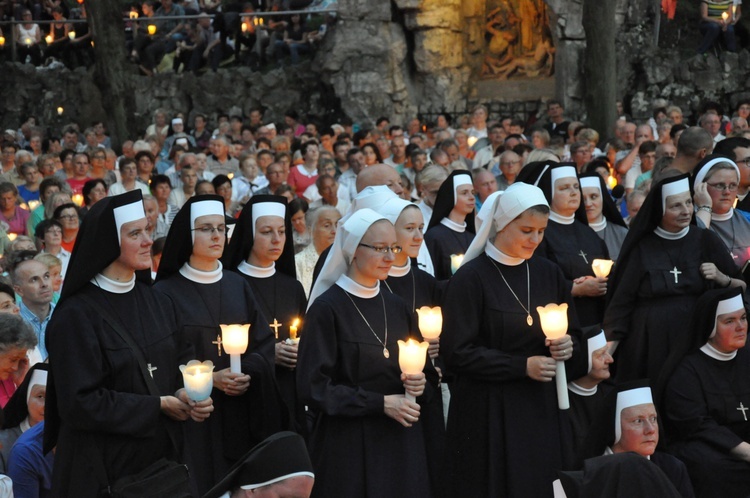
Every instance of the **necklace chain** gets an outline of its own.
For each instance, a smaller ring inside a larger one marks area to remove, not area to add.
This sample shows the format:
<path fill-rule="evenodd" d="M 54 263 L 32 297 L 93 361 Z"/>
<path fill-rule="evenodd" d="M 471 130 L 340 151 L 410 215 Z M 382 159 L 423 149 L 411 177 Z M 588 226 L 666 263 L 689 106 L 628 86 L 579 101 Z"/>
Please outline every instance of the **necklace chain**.
<path fill-rule="evenodd" d="M 361 317 L 377 340 L 383 347 L 383 354 L 386 359 L 389 358 L 390 354 L 387 346 L 388 330 L 387 317 L 387 313 L 384 300 L 382 293 L 380 295 L 383 307 L 384 314 L 385 330 L 385 341 L 381 340 L 375 332 L 373 328 L 369 323 L 356 304 L 349 293 L 346 291 L 344 291 L 347 296 L 350 300 Z"/>
<path fill-rule="evenodd" d="M 516 294 L 508 283 L 500 269 L 494 261 L 490 258 L 494 266 L 500 275 L 505 284 L 512 294 L 520 306 L 526 311 L 527 315 L 527 322 L 528 326 L 533 326 L 533 319 L 530 312 L 530 281 L 528 261 L 525 262 L 526 266 L 527 280 L 527 306 L 524 306 Z"/>

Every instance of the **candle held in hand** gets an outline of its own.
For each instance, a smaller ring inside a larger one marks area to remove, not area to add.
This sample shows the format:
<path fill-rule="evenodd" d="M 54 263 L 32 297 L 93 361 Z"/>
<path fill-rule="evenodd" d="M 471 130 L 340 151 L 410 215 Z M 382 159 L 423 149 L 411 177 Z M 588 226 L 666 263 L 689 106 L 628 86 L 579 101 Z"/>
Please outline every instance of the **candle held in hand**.
<path fill-rule="evenodd" d="M 187 393 L 191 400 L 198 402 L 207 399 L 210 395 L 213 385 L 213 374 L 214 366 L 211 361 L 201 362 L 197 360 L 192 360 L 186 365 L 180 365 L 179 368 L 183 376 L 184 386 Z"/>

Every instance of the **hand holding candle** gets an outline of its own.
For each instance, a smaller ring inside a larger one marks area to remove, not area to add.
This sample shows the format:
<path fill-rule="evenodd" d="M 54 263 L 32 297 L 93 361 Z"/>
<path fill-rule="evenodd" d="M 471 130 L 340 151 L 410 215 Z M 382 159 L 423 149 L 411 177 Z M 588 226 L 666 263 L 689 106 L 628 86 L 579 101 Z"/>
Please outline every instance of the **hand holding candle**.
<path fill-rule="evenodd" d="M 560 305 L 551 303 L 543 307 L 537 307 L 537 311 L 540 316 L 541 326 L 546 337 L 551 340 L 556 340 L 566 337 L 568 326 L 567 312 L 568 306 L 566 302 Z M 556 364 L 556 384 L 558 399 L 558 405 L 561 410 L 569 409 L 569 400 L 567 386 L 567 381 L 564 364 L 564 361 L 558 360 Z"/>
<path fill-rule="evenodd" d="M 180 365 L 179 368 L 183 376 L 184 386 L 187 393 L 191 400 L 198 402 L 203 401 L 209 398 L 213 387 L 213 374 L 214 366 L 211 361 L 201 362 L 198 360 L 192 360 L 186 365 Z"/>
<path fill-rule="evenodd" d="M 403 374 L 408 375 L 423 375 L 423 370 L 425 365 L 429 343 L 425 342 L 418 342 L 411 338 L 406 341 L 398 340 L 399 352 L 399 365 Z M 416 401 L 416 397 L 407 391 L 405 397 L 411 401 Z"/>
<path fill-rule="evenodd" d="M 234 324 L 230 325 L 220 325 L 222 332 L 222 344 L 226 353 L 230 355 L 230 371 L 234 373 L 241 373 L 241 367 L 240 356 L 246 352 L 248 346 L 249 336 L 249 330 L 250 324 Z"/>
<path fill-rule="evenodd" d="M 428 350 L 432 359 L 438 356 L 439 346 L 439 338 L 442 331 L 442 316 L 441 307 L 437 306 L 433 307 L 423 306 L 416 310 L 418 315 L 419 324 L 419 328 L 423 337 L 431 346 Z"/>
<path fill-rule="evenodd" d="M 298 328 L 300 323 L 300 319 L 296 318 L 292 323 L 290 327 L 289 334 L 289 339 L 292 344 L 297 344 L 299 343 L 298 332 Z"/>

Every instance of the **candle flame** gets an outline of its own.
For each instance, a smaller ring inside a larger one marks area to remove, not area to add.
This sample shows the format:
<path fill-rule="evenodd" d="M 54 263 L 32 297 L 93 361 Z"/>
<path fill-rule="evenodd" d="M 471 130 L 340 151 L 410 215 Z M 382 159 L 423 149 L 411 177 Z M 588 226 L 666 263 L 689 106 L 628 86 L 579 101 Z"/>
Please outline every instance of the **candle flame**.
<path fill-rule="evenodd" d="M 5 38 L 4 36 L 0 36 L 0 46 L 4 46 L 5 42 Z"/>
<path fill-rule="evenodd" d="M 47 44 L 51 44 L 53 40 L 53 39 L 52 35 L 47 35 L 45 38 L 45 40 Z"/>
<path fill-rule="evenodd" d="M 75 31 L 69 31 L 68 36 L 70 40 L 74 40 L 76 38 L 76 34 Z"/>
<path fill-rule="evenodd" d="M 139 15 L 138 12 L 132 11 L 129 14 L 129 18 L 132 19 L 138 19 Z"/>
<path fill-rule="evenodd" d="M 610 175 L 607 179 L 606 182 L 611 191 L 611 189 L 612 189 L 618 184 L 616 179 L 614 176 Z"/>
<path fill-rule="evenodd" d="M 148 24 L 147 30 L 149 35 L 153 35 L 156 33 L 157 29 L 156 25 L 150 24 L 149 26 Z"/>

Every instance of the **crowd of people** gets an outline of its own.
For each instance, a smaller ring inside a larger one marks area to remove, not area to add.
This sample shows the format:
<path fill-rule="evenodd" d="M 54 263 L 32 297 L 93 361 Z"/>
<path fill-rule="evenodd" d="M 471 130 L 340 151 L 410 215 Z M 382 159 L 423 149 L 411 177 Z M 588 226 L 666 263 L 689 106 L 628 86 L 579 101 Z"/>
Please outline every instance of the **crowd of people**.
<path fill-rule="evenodd" d="M 210 0 L 146 0 L 125 6 L 123 11 L 126 46 L 130 61 L 137 64 L 143 74 L 150 75 L 158 71 L 197 72 L 209 69 L 215 72 L 222 65 L 232 64 L 249 66 L 255 70 L 271 65 L 299 64 L 301 55 L 310 54 L 324 37 L 328 27 L 335 19 L 335 15 L 315 14 L 314 10 L 326 10 L 330 0 L 278 0 L 239 2 L 214 2 Z M 10 2 L 0 7 L 0 59 L 11 60 L 14 56 L 12 49 L 15 45 L 15 60 L 37 66 L 62 64 L 70 68 L 92 65 L 94 61 L 93 40 L 84 3 L 70 4 L 60 0 Z M 283 14 L 306 8 L 310 13 Z M 23 21 L 3 25 L 2 21 Z"/>
<path fill-rule="evenodd" d="M 157 111 L 149 128 L 124 139 L 116 152 L 102 122 L 82 130 L 72 122 L 53 137 L 34 118 L 3 134 L 0 182 L 0 394 L 4 415 L 0 439 L 0 483 L 18 496 L 96 496 L 164 460 L 187 464 L 186 493 L 196 496 L 237 496 L 288 487 L 288 496 L 349 497 L 553 496 L 555 491 L 626 496 L 634 474 L 645 496 L 737 497 L 750 495 L 750 393 L 745 294 L 750 245 L 750 102 L 741 102 L 730 117 L 714 102 L 705 102 L 692 127 L 678 107 L 657 102 L 651 119 L 638 123 L 622 112 L 610 131 L 567 120 L 561 102 L 550 100 L 546 118 L 531 126 L 516 117 L 491 116 L 482 104 L 465 117 L 441 115 L 432 123 L 413 118 L 402 126 L 382 117 L 370 128 L 345 122 L 323 126 L 291 110 L 276 124 L 255 108 L 246 116 Z M 287 430 L 302 436 L 297 471 L 279 465 L 277 478 L 242 483 L 256 452 Z M 178 368 L 194 359 L 213 363 L 211 396 L 197 398 Z M 565 334 L 549 339 L 539 309 L 551 303 L 568 305 Z M 410 338 L 426 342 L 421 373 L 407 372 L 399 343 Z M 220 325 L 250 324 L 247 350 L 230 354 Z M 416 309 L 441 306 L 442 326 L 440 337 L 426 334 Z M 614 262 L 611 273 L 599 271 L 599 260 Z"/>

